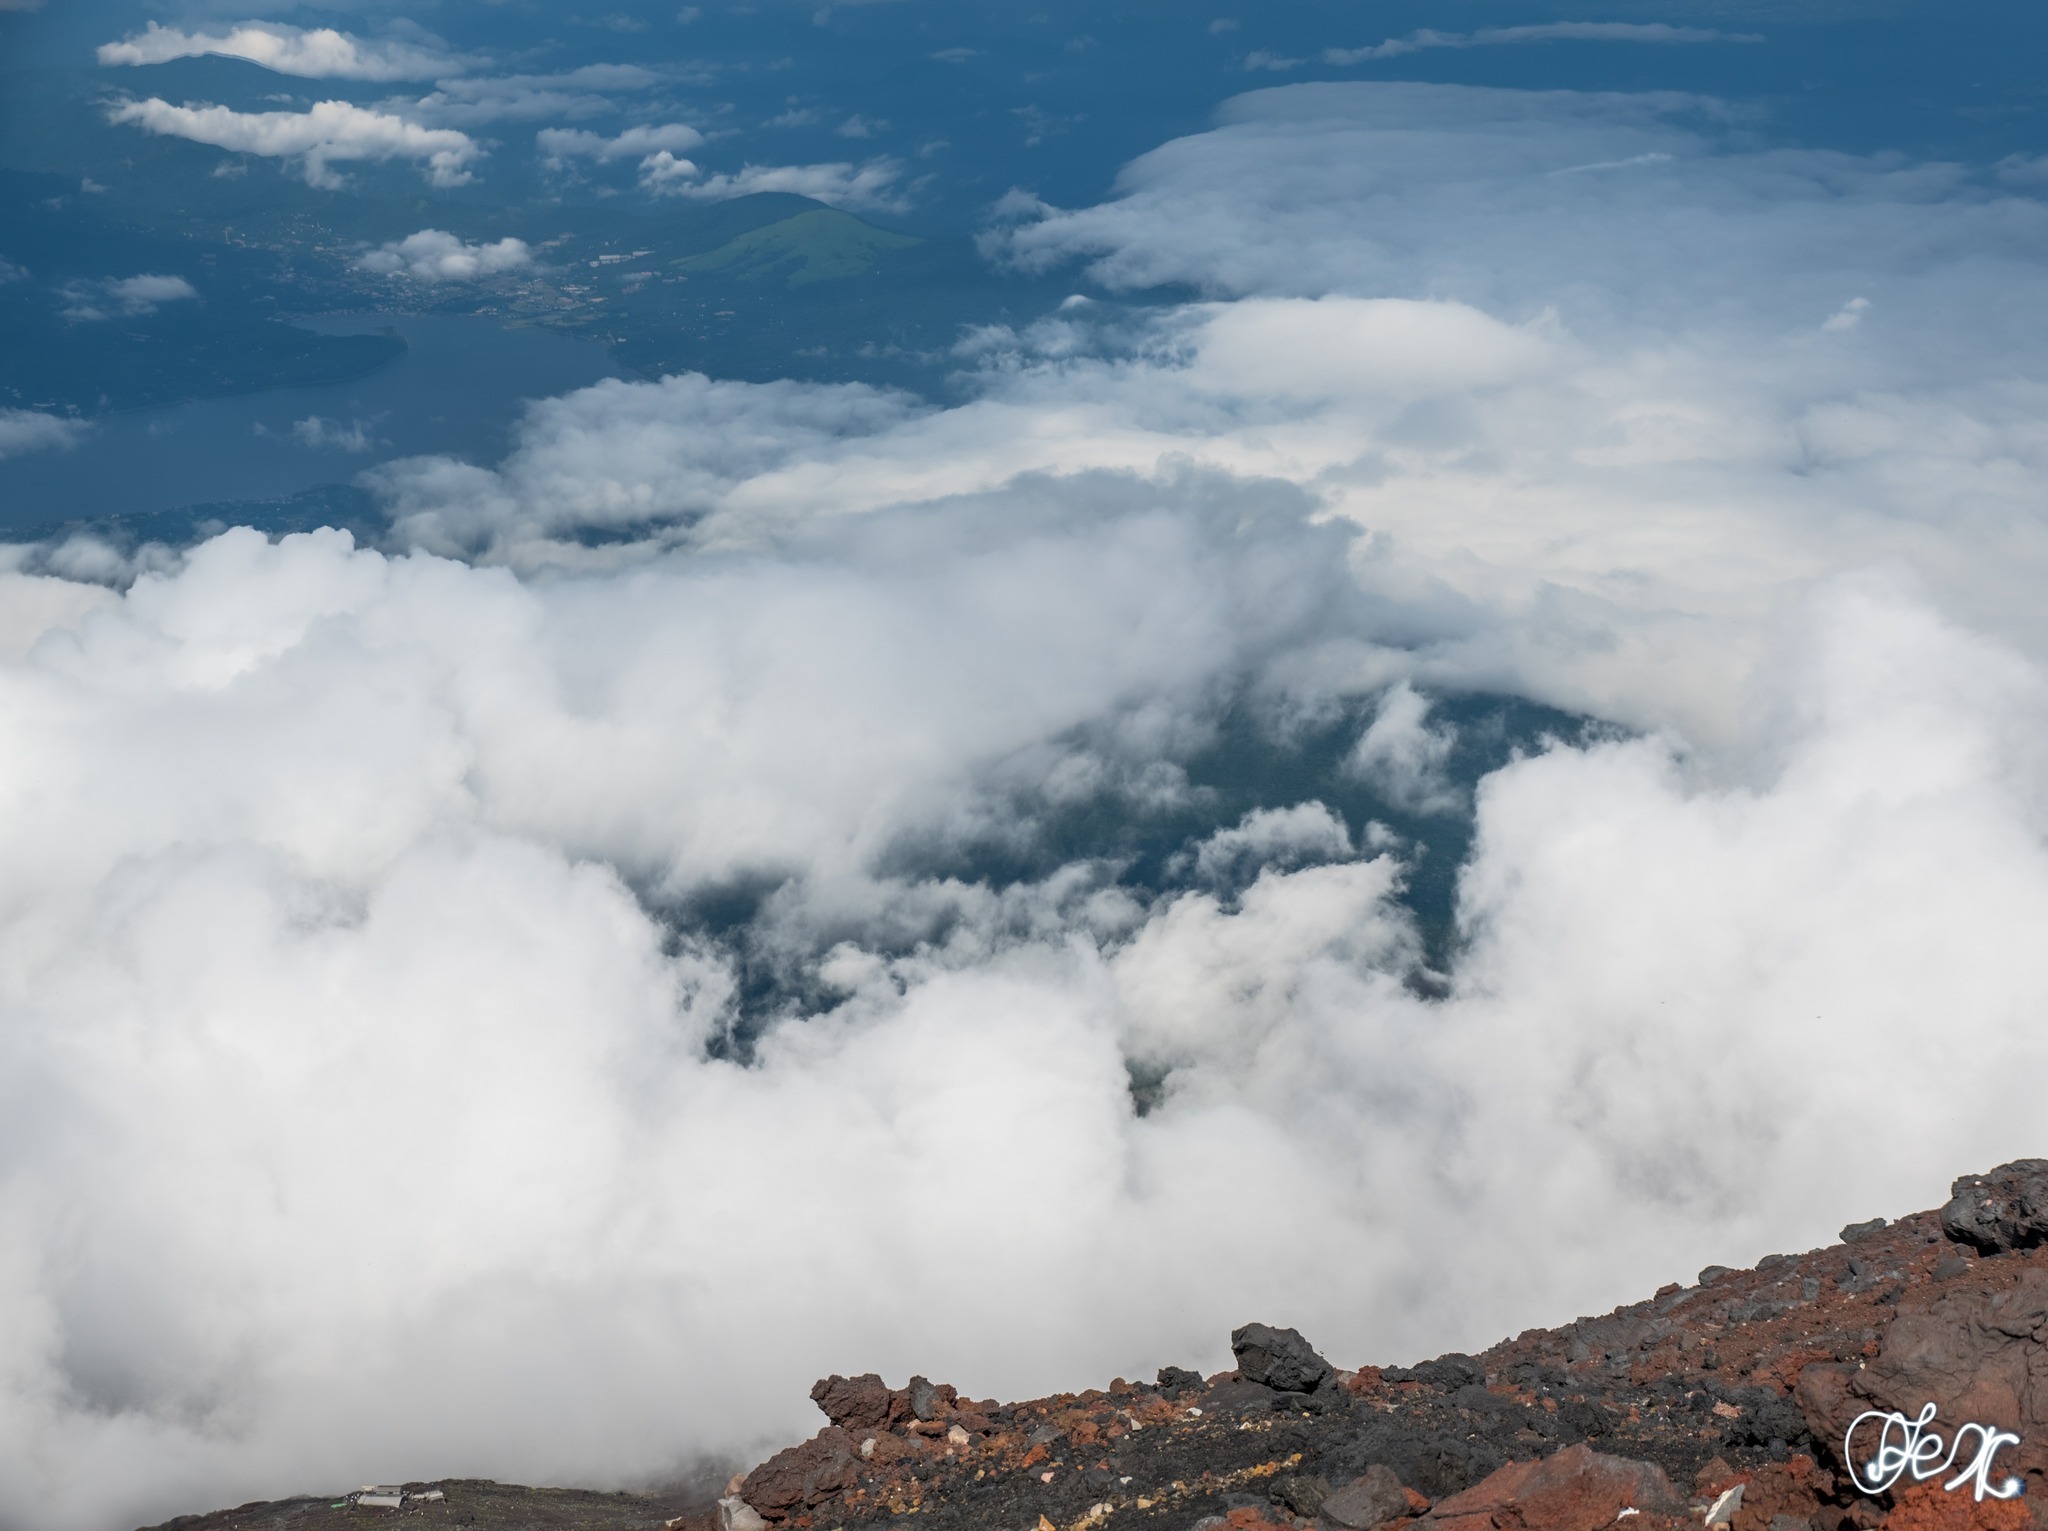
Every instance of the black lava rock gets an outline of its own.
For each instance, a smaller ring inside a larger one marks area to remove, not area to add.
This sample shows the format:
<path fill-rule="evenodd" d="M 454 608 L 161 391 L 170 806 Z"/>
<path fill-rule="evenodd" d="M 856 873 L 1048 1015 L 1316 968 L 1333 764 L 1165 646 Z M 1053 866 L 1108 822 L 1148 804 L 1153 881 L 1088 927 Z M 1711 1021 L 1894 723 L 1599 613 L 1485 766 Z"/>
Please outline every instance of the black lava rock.
<path fill-rule="evenodd" d="M 1310 1393 L 1334 1379 L 1334 1370 L 1296 1330 L 1252 1323 L 1233 1331 L 1231 1342 L 1241 1378 L 1285 1392 Z"/>
<path fill-rule="evenodd" d="M 1987 1174 L 1962 1176 L 1952 1184 L 1952 1199 L 1939 1213 L 1943 1234 L 1953 1242 L 1967 1244 L 1985 1254 L 2035 1247 L 2048 1240 L 2048 1159 L 2023 1159 L 1998 1167 Z"/>

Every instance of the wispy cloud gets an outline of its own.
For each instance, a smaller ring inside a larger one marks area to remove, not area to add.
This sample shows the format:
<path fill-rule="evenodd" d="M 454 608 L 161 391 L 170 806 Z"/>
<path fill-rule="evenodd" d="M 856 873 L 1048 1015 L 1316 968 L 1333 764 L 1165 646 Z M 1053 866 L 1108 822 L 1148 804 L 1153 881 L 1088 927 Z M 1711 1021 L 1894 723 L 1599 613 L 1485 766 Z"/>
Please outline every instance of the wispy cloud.
<path fill-rule="evenodd" d="M 340 421 L 316 415 L 295 421 L 291 427 L 291 435 L 300 445 L 317 450 L 337 450 L 352 454 L 363 454 L 373 450 L 377 443 L 370 433 L 370 422 L 359 419 L 352 420 L 345 425 Z"/>
<path fill-rule="evenodd" d="M 1341 66 L 1397 57 L 1431 49 L 1454 49 L 1560 41 L 1613 42 L 1651 44 L 1761 43 L 1762 35 L 1660 23 L 1592 22 L 1556 22 L 1481 29 L 1465 33 L 1423 29 L 1403 37 L 1360 48 L 1328 48 L 1321 53 L 1322 62 Z"/>
<path fill-rule="evenodd" d="M 437 124 L 471 126 L 510 120 L 587 118 L 616 110 L 615 96 L 648 90 L 664 82 L 665 75 L 638 65 L 597 64 L 555 74 L 478 76 L 439 80 L 436 90 L 417 101 L 400 104 L 404 116 Z"/>
<path fill-rule="evenodd" d="M 658 157 L 642 167 L 642 184 L 655 193 L 704 200 L 722 200 L 764 192 L 790 192 L 854 211 L 903 212 L 910 203 L 899 187 L 904 171 L 902 161 L 884 156 L 858 165 L 844 162 L 783 166 L 746 165 L 739 172 L 702 175 L 692 162 Z"/>
<path fill-rule="evenodd" d="M 536 134 L 536 143 L 544 158 L 557 165 L 577 157 L 605 163 L 628 158 L 643 158 L 665 151 L 673 155 L 697 148 L 706 141 L 703 132 L 685 123 L 634 126 L 610 137 L 582 129 L 544 129 Z"/>

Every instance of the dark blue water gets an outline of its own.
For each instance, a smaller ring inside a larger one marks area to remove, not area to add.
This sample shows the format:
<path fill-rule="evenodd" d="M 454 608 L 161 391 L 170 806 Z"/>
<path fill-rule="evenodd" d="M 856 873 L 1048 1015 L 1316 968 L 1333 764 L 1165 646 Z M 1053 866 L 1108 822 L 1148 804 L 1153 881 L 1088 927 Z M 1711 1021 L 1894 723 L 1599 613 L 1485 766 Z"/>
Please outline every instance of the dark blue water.
<path fill-rule="evenodd" d="M 331 334 L 394 328 L 408 341 L 408 353 L 378 371 L 348 383 L 280 390 L 106 416 L 70 451 L 37 451 L 0 460 L 0 526 L 24 527 L 59 521 L 148 514 L 194 504 L 275 498 L 350 479 L 366 468 L 399 456 L 440 452 L 487 463 L 503 456 L 525 400 L 551 396 L 619 374 L 602 345 L 539 329 L 503 327 L 491 319 L 376 314 L 306 322 Z"/>

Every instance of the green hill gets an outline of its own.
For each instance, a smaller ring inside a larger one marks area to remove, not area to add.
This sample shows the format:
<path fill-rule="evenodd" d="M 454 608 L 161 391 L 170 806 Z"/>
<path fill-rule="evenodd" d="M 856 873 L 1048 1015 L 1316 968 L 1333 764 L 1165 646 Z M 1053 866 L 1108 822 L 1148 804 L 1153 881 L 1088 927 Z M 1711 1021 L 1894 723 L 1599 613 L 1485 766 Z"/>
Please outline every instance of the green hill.
<path fill-rule="evenodd" d="M 715 274 L 753 279 L 782 276 L 789 287 L 861 275 L 872 270 L 882 253 L 910 248 L 923 242 L 916 238 L 879 229 L 835 208 L 817 208 L 739 235 L 714 251 L 670 261 L 672 267 L 693 275 Z"/>

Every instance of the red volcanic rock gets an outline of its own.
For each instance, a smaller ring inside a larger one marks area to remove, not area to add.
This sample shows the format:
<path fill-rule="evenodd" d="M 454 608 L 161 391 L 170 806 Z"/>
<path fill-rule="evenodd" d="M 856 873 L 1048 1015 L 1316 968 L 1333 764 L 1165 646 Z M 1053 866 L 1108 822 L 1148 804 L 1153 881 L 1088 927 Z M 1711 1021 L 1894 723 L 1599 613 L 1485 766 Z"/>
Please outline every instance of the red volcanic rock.
<path fill-rule="evenodd" d="M 1738 1481 L 1743 1485 L 1744 1495 L 1732 1518 L 1731 1531 L 1783 1531 L 1787 1523 L 1814 1525 L 1820 1517 L 1824 1502 L 1836 1488 L 1836 1477 L 1818 1466 L 1811 1457 L 1800 1453 L 1783 1464 L 1770 1464 L 1754 1472 L 1737 1475 L 1727 1471 L 1711 1491 L 1715 1495 Z"/>
<path fill-rule="evenodd" d="M 777 1454 L 747 1475 L 738 1495 L 769 1521 L 785 1520 L 856 1484 L 858 1476 L 857 1444 L 845 1430 L 828 1424 L 813 1439 Z"/>
<path fill-rule="evenodd" d="M 1932 1482 L 1901 1489 L 1884 1523 L 1885 1531 L 2032 1531 L 2032 1518 L 2023 1501 L 1977 1500 L 1969 1493 L 1948 1493 Z"/>
<path fill-rule="evenodd" d="M 2038 1504 L 2048 1488 L 2048 1326 L 2048 1270 L 2037 1266 L 2013 1270 L 1998 1286 L 1939 1290 L 1900 1310 L 1883 1334 L 1877 1355 L 1863 1364 L 1813 1364 L 1802 1371 L 1794 1394 L 1817 1438 L 1838 1455 L 1849 1424 L 1866 1409 L 1894 1410 L 1912 1417 L 1930 1400 L 1939 1410 L 1932 1427 L 1950 1442 L 1957 1427 L 1970 1422 L 1992 1423 L 2020 1434 L 2021 1440 L 1998 1455 L 1992 1482 L 2017 1472 Z M 1952 1471 L 1967 1467 L 1974 1437 Z M 1875 1425 L 1868 1425 L 1869 1445 L 1874 1449 Z"/>
<path fill-rule="evenodd" d="M 815 1383 L 809 1395 L 833 1425 L 851 1431 L 867 1429 L 885 1429 L 913 1416 L 907 1391 L 891 1390 L 875 1372 L 851 1378 L 834 1374 Z"/>
<path fill-rule="evenodd" d="M 1504 1531 L 1605 1531 L 1625 1510 L 1671 1512 L 1681 1509 L 1681 1498 L 1662 1469 L 1651 1463 L 1606 1455 L 1581 1442 L 1541 1461 L 1510 1463 L 1478 1484 L 1435 1505 L 1422 1524 L 1448 1531 L 1480 1531 L 1489 1527 Z"/>

